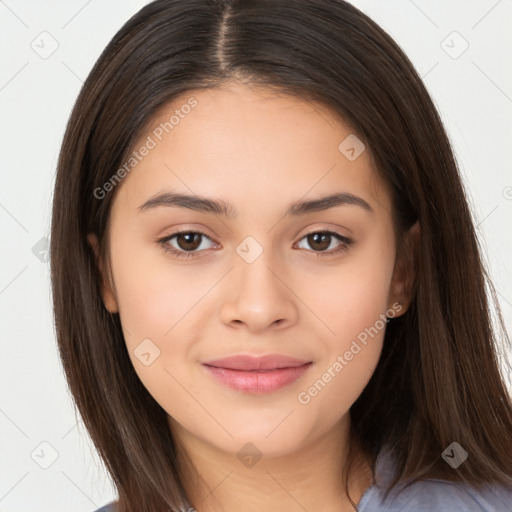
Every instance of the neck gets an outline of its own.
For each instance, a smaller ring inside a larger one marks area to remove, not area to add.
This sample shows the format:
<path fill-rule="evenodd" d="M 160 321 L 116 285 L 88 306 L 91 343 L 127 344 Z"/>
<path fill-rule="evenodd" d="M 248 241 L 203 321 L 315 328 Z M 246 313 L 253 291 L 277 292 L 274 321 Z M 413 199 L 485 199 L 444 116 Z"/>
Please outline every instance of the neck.
<path fill-rule="evenodd" d="M 177 441 L 181 460 L 191 462 L 197 474 L 188 474 L 183 482 L 190 504 L 199 512 L 249 512 L 274 511 L 303 512 L 307 510 L 318 510 L 320 504 L 323 512 L 355 512 L 345 488 L 346 464 L 349 446 L 350 414 L 323 436 L 291 453 L 277 457 L 263 457 L 256 462 L 256 458 L 239 459 L 236 453 L 228 453 L 197 438 L 170 419 L 173 435 Z M 370 467 L 358 450 L 348 478 L 348 491 L 353 502 L 357 504 L 365 491 L 372 483 Z"/>

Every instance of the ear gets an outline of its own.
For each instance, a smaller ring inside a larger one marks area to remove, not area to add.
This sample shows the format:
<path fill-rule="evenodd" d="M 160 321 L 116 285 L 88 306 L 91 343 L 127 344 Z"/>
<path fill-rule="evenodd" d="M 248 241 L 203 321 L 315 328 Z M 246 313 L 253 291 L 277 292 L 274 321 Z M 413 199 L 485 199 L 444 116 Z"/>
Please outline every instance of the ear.
<path fill-rule="evenodd" d="M 391 282 L 388 303 L 390 309 L 394 303 L 399 303 L 401 307 L 395 316 L 401 316 L 406 312 L 410 305 L 415 291 L 416 267 L 419 252 L 420 236 L 420 225 L 418 220 L 404 235 L 403 242 L 400 254 L 396 255 L 395 266 Z"/>
<path fill-rule="evenodd" d="M 87 237 L 88 242 L 95 254 L 95 258 L 101 281 L 101 292 L 103 301 L 106 309 L 112 313 L 118 313 L 119 310 L 116 297 L 114 292 L 114 288 L 110 274 L 105 271 L 102 259 L 99 254 L 99 247 L 98 240 L 95 234 L 91 233 Z"/>

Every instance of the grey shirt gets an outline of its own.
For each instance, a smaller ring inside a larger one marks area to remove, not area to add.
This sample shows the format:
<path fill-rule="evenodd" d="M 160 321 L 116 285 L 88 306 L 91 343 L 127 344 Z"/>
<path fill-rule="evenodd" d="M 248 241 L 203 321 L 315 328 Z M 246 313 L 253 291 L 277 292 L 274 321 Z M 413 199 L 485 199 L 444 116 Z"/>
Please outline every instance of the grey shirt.
<path fill-rule="evenodd" d="M 492 512 L 512 512 L 512 489 L 498 486 L 487 486 L 479 490 L 461 483 L 456 483 L 435 479 L 428 479 L 417 482 L 402 490 L 400 484 L 393 489 L 385 502 L 382 486 L 394 476 L 394 464 L 387 451 L 383 450 L 379 455 L 376 462 L 376 483 L 367 489 L 361 498 L 358 507 L 358 512 Z M 115 512 L 113 502 L 95 511 L 98 512 Z M 191 508 L 183 512 L 190 512 L 196 509 Z"/>

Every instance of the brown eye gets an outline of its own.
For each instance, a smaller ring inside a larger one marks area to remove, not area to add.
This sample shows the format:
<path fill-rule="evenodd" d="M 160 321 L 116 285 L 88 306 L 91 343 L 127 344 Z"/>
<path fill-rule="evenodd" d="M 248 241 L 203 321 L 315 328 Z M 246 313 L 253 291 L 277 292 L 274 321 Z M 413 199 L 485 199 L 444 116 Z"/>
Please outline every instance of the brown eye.
<path fill-rule="evenodd" d="M 200 232 L 186 231 L 181 231 L 166 237 L 158 241 L 165 251 L 179 257 L 197 257 L 204 249 L 208 249 L 210 247 L 201 247 L 204 240 L 214 243 L 206 234 Z"/>
<path fill-rule="evenodd" d="M 325 256 L 337 254 L 341 251 L 346 251 L 353 242 L 349 239 L 335 232 L 327 231 L 318 231 L 307 234 L 301 241 L 305 240 L 313 252 L 317 253 L 317 256 Z M 339 241 L 338 245 L 334 244 L 334 247 L 331 247 L 332 241 Z M 327 250 L 330 246 L 331 250 Z"/>
<path fill-rule="evenodd" d="M 329 246 L 331 241 L 332 236 L 326 233 L 314 233 L 307 236 L 308 242 L 310 246 L 314 249 L 322 251 L 326 250 Z"/>
<path fill-rule="evenodd" d="M 176 236 L 176 241 L 179 248 L 186 251 L 196 250 L 200 245 L 202 235 L 198 233 L 190 232 L 188 233 L 181 233 Z"/>

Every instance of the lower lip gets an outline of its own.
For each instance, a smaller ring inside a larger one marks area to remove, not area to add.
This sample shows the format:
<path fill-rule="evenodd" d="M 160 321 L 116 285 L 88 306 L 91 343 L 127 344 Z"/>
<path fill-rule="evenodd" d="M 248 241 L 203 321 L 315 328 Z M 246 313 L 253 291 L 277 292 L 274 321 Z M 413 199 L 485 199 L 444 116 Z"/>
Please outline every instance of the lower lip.
<path fill-rule="evenodd" d="M 242 371 L 203 365 L 212 376 L 225 385 L 237 390 L 255 393 L 267 393 L 276 391 L 297 380 L 308 370 L 312 363 L 308 363 L 299 367 L 284 368 L 266 371 Z"/>

